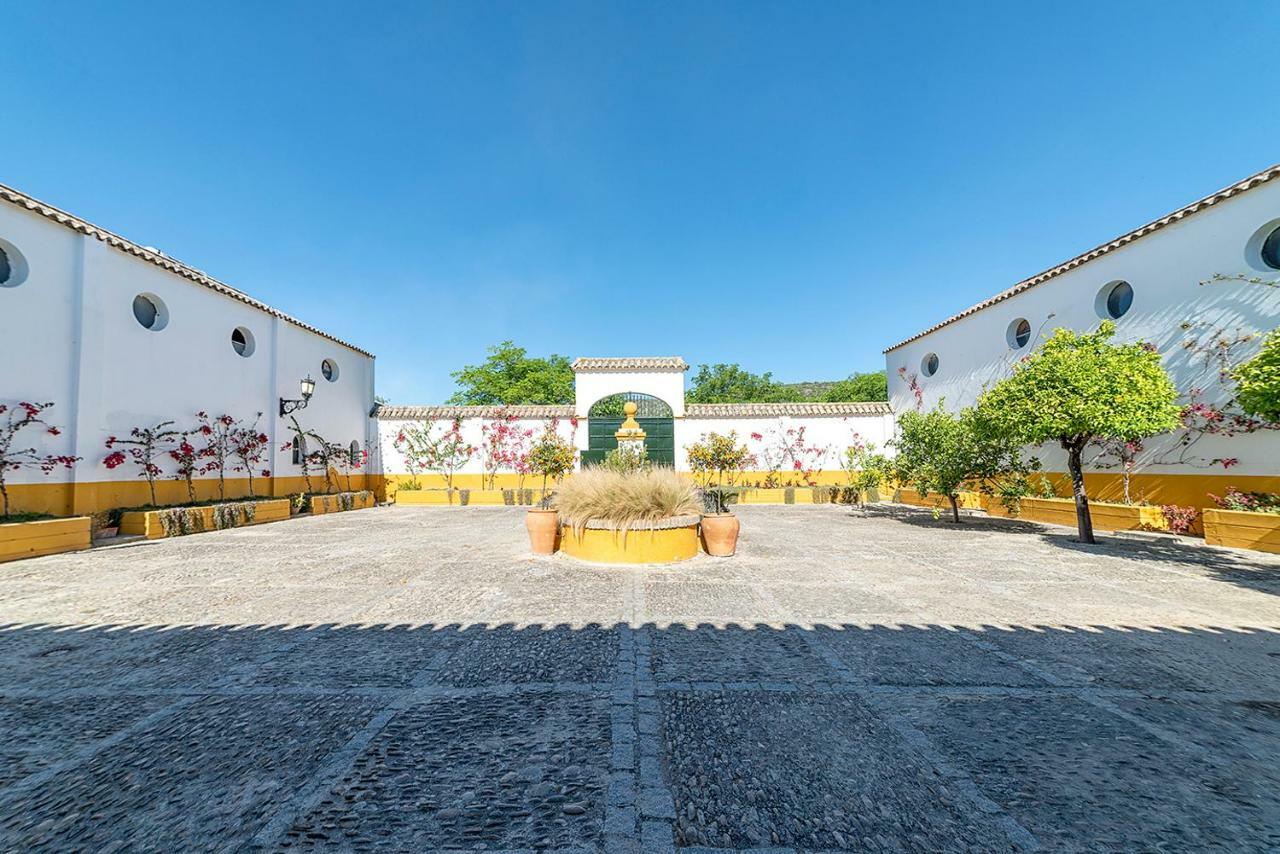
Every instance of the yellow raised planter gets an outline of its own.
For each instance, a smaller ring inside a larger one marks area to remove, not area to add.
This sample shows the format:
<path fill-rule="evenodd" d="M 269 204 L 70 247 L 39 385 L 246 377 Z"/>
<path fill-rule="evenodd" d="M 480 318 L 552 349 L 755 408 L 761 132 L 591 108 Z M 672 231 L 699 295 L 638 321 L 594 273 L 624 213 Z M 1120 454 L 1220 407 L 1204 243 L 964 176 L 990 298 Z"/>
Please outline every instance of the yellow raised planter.
<path fill-rule="evenodd" d="M 606 522 L 591 522 L 585 530 L 577 534 L 568 526 L 562 527 L 560 551 L 581 560 L 596 563 L 613 564 L 671 563 L 686 560 L 699 553 L 698 516 L 688 516 L 664 520 L 647 527 L 634 528 L 624 533 L 610 528 Z"/>
<path fill-rule="evenodd" d="M 433 489 L 413 490 L 401 488 L 394 493 L 395 504 L 410 506 L 500 506 L 507 505 L 509 499 L 511 506 L 531 506 L 537 503 L 541 496 L 541 489 L 455 489 L 451 491 L 444 489 Z"/>
<path fill-rule="evenodd" d="M 1280 514 L 1276 514 L 1216 509 L 1205 509 L 1202 514 L 1205 539 L 1206 544 L 1247 549 L 1272 553 L 1280 553 Z"/>
<path fill-rule="evenodd" d="M 122 514 L 119 529 L 121 535 L 145 536 L 149 540 L 168 537 L 161 518 L 164 510 L 130 511 Z M 227 527 L 239 527 L 283 520 L 290 517 L 290 499 L 268 499 L 259 501 L 235 502 L 239 504 L 253 504 L 255 517 L 250 521 L 245 521 L 242 515 L 237 514 L 237 523 Z M 217 506 L 229 507 L 225 504 L 188 508 L 173 508 L 198 513 L 199 522 L 190 533 L 196 533 L 216 530 L 214 513 Z"/>
<path fill-rule="evenodd" d="M 0 524 L 0 562 L 86 549 L 91 545 L 91 517 L 74 517 L 70 518 Z"/>
<path fill-rule="evenodd" d="M 1092 523 L 1094 530 L 1113 531 L 1146 530 L 1151 531 L 1168 531 L 1168 524 L 1160 507 L 1145 505 L 1130 505 L 1090 501 L 1089 506 Z M 1077 527 L 1076 509 L 1073 499 L 1022 498 L 1019 519 L 1058 524 L 1071 527 Z"/>
<path fill-rule="evenodd" d="M 804 487 L 770 488 L 750 488 L 744 489 L 738 494 L 737 503 L 742 504 L 813 504 L 813 491 L 811 487 Z"/>
<path fill-rule="evenodd" d="M 366 509 L 374 506 L 376 499 L 372 492 L 364 491 L 360 492 L 344 493 L 332 495 L 311 495 L 310 515 L 320 515 L 351 510 Z M 344 507 L 342 499 L 343 495 L 350 496 L 351 507 Z"/>

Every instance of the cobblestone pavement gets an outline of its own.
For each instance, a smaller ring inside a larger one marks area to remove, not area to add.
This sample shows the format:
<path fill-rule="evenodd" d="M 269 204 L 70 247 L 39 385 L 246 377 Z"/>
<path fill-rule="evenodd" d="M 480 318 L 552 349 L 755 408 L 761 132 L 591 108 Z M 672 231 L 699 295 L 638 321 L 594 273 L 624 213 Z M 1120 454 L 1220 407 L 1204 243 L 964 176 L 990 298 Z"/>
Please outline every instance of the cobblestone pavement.
<path fill-rule="evenodd" d="M 0 565 L 0 850 L 246 850 L 865 851 L 1280 850 L 1280 558 L 1202 548 L 1168 539 L 1077 545 L 1066 530 L 974 516 L 958 527 L 919 510 L 883 506 L 869 516 L 823 507 L 745 507 L 739 557 L 698 559 L 675 567 L 597 567 L 528 555 L 520 510 L 501 508 L 381 508 Z"/>

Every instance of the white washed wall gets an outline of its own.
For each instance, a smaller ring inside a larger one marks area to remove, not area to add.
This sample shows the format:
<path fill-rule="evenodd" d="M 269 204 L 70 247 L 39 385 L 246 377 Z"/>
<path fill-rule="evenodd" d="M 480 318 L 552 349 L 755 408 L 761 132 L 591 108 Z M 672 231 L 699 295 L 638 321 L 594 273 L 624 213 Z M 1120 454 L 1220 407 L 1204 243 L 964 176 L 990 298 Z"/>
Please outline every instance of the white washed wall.
<path fill-rule="evenodd" d="M 264 413 L 259 423 L 277 450 L 289 435 L 277 413 L 279 396 L 298 397 L 298 381 L 309 372 L 317 384 L 311 404 L 298 415 L 303 426 L 342 444 L 370 439 L 368 414 L 373 404 L 374 359 L 365 355 L 65 227 L 35 213 L 0 204 L 0 237 L 22 251 L 31 272 L 20 287 L 0 288 L 0 401 L 55 401 L 47 420 L 63 428 L 62 437 L 28 434 L 44 452 L 83 456 L 74 473 L 60 469 L 46 479 L 37 470 L 12 473 L 11 482 L 53 483 L 137 480 L 132 464 L 109 470 L 101 464 L 108 435 L 126 436 L 132 427 L 176 419 L 178 427 L 193 427 L 197 410 L 251 420 L 256 412 Z M 164 302 L 170 319 L 161 331 L 146 330 L 133 318 L 132 303 L 138 293 L 152 293 Z M 253 334 L 255 351 L 247 359 L 234 352 L 230 336 L 235 327 L 246 327 Z M 299 474 L 288 453 L 276 451 L 269 465 L 275 475 Z M 337 382 L 323 380 L 320 365 L 325 357 L 340 365 Z"/>
<path fill-rule="evenodd" d="M 726 434 L 732 430 L 755 454 L 763 443 L 751 439 L 752 432 L 769 438 L 774 432 L 803 426 L 806 430 L 806 445 L 830 449 L 822 458 L 822 468 L 829 470 L 839 469 L 844 449 L 849 446 L 854 433 L 884 449 L 892 433 L 892 417 L 887 415 L 838 417 L 722 418 L 675 419 L 676 470 L 689 471 L 685 447 L 711 432 Z M 405 424 L 416 420 L 379 418 L 376 422 L 382 472 L 394 475 L 407 473 L 403 457 L 394 447 L 396 437 Z M 482 426 L 492 420 L 484 418 L 463 418 L 461 430 L 465 441 L 479 448 L 483 440 Z M 561 419 L 557 431 L 568 440 L 576 436 L 576 445 L 581 449 L 587 445 L 587 421 L 581 419 L 575 432 L 570 419 Z M 531 442 L 545 430 L 548 421 L 543 419 L 520 419 L 513 423 L 520 429 L 534 430 Z M 478 452 L 459 473 L 478 474 L 483 473 L 483 463 Z M 434 428 L 438 434 L 449 428 L 449 419 L 439 419 Z"/>
<path fill-rule="evenodd" d="M 381 456 L 382 472 L 389 475 L 407 474 L 404 457 L 395 447 L 396 437 L 405 426 L 425 422 L 420 419 L 379 418 L 375 420 L 377 440 Z M 471 417 L 462 419 L 461 432 L 464 440 L 478 450 L 459 473 L 466 474 L 480 474 L 484 472 L 483 459 L 480 450 L 484 439 L 483 428 L 485 424 L 497 423 L 496 419 Z M 514 428 L 520 430 L 531 430 L 534 434 L 525 441 L 528 448 L 546 431 L 551 419 L 523 418 L 511 422 Z M 575 431 L 572 418 L 558 419 L 557 432 L 568 441 L 573 440 Z M 452 427 L 452 420 L 447 418 L 435 419 L 432 427 L 434 436 L 439 436 Z M 580 422 L 576 432 L 585 438 L 585 422 Z M 504 469 L 498 473 L 511 473 Z"/>
<path fill-rule="evenodd" d="M 915 396 L 898 369 L 917 375 L 925 409 L 944 401 L 949 410 L 972 404 L 984 388 L 1010 373 L 1012 364 L 1058 327 L 1086 330 L 1096 328 L 1102 319 L 1096 306 L 1098 291 L 1116 280 L 1128 281 L 1135 291 L 1131 310 L 1117 322 L 1117 341 L 1147 340 L 1157 345 L 1175 382 L 1184 390 L 1194 384 L 1216 389 L 1215 372 L 1183 350 L 1183 323 L 1205 323 L 1245 332 L 1268 331 L 1280 324 L 1280 289 L 1237 283 L 1199 284 L 1217 273 L 1280 278 L 1280 271 L 1261 269 L 1249 241 L 1262 229 L 1280 222 L 1280 181 L 1273 181 L 1198 213 L 885 354 L 891 406 L 899 413 L 916 406 Z M 1266 475 L 1280 473 L 1280 432 L 1269 431 L 1227 439 L 1208 437 L 1196 447 L 1197 458 L 1234 457 L 1241 461 L 1232 473 Z M 1033 330 L 1032 342 L 1021 351 L 1010 350 L 1006 330 L 1016 318 L 1028 318 Z M 1061 470 L 1065 462 L 1059 449 L 1047 448 L 1040 455 L 1049 468 Z M 1163 464 L 1147 472 L 1205 473 L 1204 467 Z M 1147 459 L 1165 455 L 1172 439 L 1149 439 Z M 938 354 L 940 365 L 934 377 L 925 377 L 920 365 L 929 352 Z M 1256 351 L 1257 343 L 1241 352 L 1244 357 Z"/>
<path fill-rule="evenodd" d="M 762 448 L 774 435 L 792 429 L 805 428 L 805 446 L 828 449 L 821 457 L 821 470 L 836 470 L 840 468 L 844 453 L 855 433 L 865 442 L 874 443 L 879 450 L 892 454 L 892 449 L 885 446 L 892 436 L 893 422 L 891 415 L 870 415 L 864 416 L 792 416 L 761 418 L 697 418 L 677 419 L 675 423 L 675 441 L 677 449 L 677 469 L 687 471 L 689 467 L 686 448 L 712 431 L 724 435 L 733 430 L 744 444 L 763 461 Z M 761 434 L 763 441 L 754 440 L 751 434 Z"/>
<path fill-rule="evenodd" d="M 608 371 L 580 370 L 575 372 L 575 410 L 580 418 L 586 418 L 591 406 L 603 398 L 620 393 L 631 392 L 651 395 L 660 399 L 670 405 L 673 415 L 678 418 L 684 415 L 684 370 L 648 371 Z"/>

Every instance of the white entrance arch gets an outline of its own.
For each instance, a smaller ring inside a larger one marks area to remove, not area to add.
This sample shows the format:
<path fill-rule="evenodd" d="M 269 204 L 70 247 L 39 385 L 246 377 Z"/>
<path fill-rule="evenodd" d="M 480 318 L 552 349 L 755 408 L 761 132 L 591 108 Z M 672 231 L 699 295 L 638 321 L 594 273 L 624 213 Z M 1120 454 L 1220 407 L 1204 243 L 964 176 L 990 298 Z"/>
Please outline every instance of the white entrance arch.
<path fill-rule="evenodd" d="M 572 366 L 575 373 L 575 413 L 579 419 L 588 418 L 591 406 L 600 400 L 615 394 L 631 392 L 646 394 L 661 399 L 671 407 L 673 417 L 680 418 L 685 415 L 684 388 L 684 375 L 689 365 L 681 357 L 632 357 L 628 358 L 577 358 Z"/>

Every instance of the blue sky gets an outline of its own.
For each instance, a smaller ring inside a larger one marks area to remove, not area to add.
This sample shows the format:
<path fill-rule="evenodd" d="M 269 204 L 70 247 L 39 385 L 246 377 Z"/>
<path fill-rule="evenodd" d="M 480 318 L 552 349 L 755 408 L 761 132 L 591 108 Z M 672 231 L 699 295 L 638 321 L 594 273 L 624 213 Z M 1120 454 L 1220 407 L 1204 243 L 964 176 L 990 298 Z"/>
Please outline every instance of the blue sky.
<path fill-rule="evenodd" d="M 691 362 L 733 361 L 784 380 L 827 379 L 883 367 L 881 349 L 1024 277 L 1280 160 L 1274 56 L 1280 48 L 1280 6 L 1275 3 L 665 3 L 219 4 L 8 3 L 0 75 L 6 129 L 0 136 L 0 180 L 142 243 L 155 246 L 378 355 L 379 391 L 396 402 L 438 402 L 453 391 L 449 371 L 483 359 L 485 346 L 510 337 L 538 355 L 683 355 Z"/>

